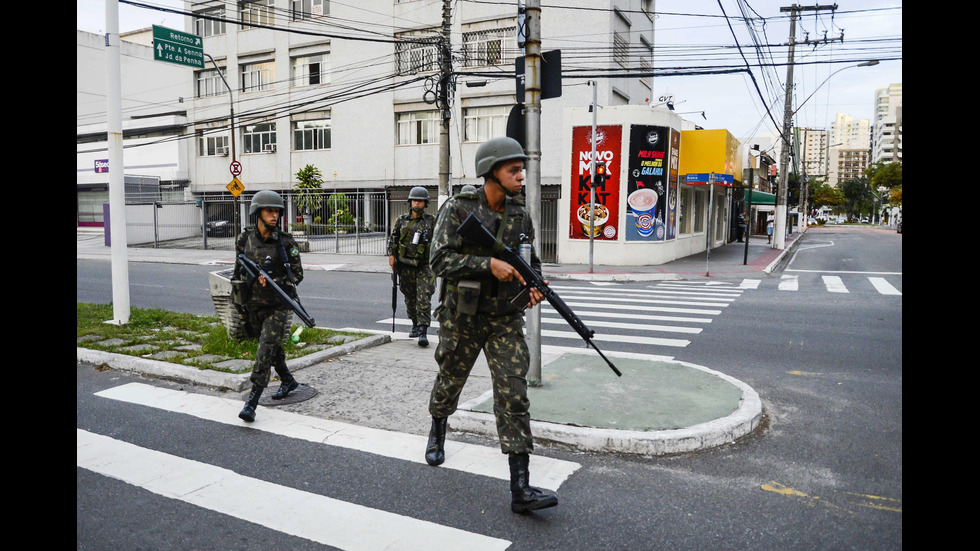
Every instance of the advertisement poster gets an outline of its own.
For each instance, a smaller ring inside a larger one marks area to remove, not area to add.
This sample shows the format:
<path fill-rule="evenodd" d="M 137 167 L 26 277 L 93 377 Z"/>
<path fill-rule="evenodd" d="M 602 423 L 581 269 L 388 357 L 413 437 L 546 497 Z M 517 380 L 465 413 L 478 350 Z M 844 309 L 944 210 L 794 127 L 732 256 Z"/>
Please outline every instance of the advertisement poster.
<path fill-rule="evenodd" d="M 594 229 L 593 240 L 616 240 L 619 232 L 618 224 L 619 216 L 618 212 L 621 162 L 622 127 L 618 125 L 596 127 L 596 159 L 605 163 L 607 175 L 604 183 L 595 187 L 595 219 L 592 225 Z M 572 128 L 572 154 L 569 232 L 570 238 L 589 239 L 592 147 L 592 126 Z"/>
<path fill-rule="evenodd" d="M 626 241 L 664 241 L 675 237 L 676 226 L 677 190 L 676 184 L 679 152 L 679 133 L 671 131 L 669 127 L 642 125 L 631 125 L 629 155 L 627 160 L 626 213 L 624 232 Z"/>

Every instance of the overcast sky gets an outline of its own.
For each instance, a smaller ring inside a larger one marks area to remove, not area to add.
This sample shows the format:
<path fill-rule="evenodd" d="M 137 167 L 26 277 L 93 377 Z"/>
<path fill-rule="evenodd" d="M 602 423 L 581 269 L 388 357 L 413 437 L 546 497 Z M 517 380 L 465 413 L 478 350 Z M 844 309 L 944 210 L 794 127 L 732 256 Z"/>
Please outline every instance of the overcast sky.
<path fill-rule="evenodd" d="M 777 124 L 783 124 L 789 18 L 780 8 L 795 4 L 784 0 L 656 0 L 655 45 L 654 64 L 657 71 L 721 66 L 731 69 L 753 65 L 754 80 L 745 72 L 717 75 L 655 77 L 651 100 L 654 104 L 663 95 L 672 95 L 676 111 L 705 128 L 726 128 L 743 143 L 776 128 L 765 109 L 767 103 Z M 873 121 L 874 91 L 902 81 L 902 0 L 837 0 L 837 10 L 806 11 L 797 23 L 796 41 L 829 39 L 825 44 L 797 44 L 795 55 L 793 109 L 798 109 L 794 126 L 828 129 L 838 112 Z M 183 16 L 119 3 L 120 33 L 156 25 L 183 30 Z M 105 28 L 105 0 L 77 0 L 77 28 L 102 35 Z M 181 0 L 145 0 L 147 4 L 183 9 Z M 757 18 L 751 34 L 741 15 Z M 877 66 L 852 67 L 871 58 L 881 60 Z M 761 60 L 778 65 L 765 68 L 754 67 Z M 563 4 L 558 0 L 542 0 L 544 6 Z M 548 50 L 547 37 L 543 37 L 542 48 Z M 800 6 L 832 5 L 819 2 Z M 344 0 L 354 6 L 357 0 Z"/>

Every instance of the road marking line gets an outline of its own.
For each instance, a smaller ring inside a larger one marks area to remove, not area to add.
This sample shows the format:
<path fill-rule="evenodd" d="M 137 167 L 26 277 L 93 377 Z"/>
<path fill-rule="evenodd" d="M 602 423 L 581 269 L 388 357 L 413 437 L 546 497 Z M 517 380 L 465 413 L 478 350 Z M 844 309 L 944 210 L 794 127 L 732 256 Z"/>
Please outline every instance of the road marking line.
<path fill-rule="evenodd" d="M 248 521 L 274 530 L 342 549 L 359 550 L 419 549 L 424 550 L 447 548 L 494 551 L 507 549 L 511 542 L 359 505 L 241 475 L 227 469 L 145 448 L 77 428 L 77 466 L 136 486 L 156 494 Z"/>
<path fill-rule="evenodd" d="M 424 464 L 424 452 L 428 437 L 342 423 L 261 406 L 255 423 L 244 423 L 237 416 L 243 402 L 238 397 L 232 399 L 161 388 L 139 383 L 128 383 L 96 393 L 97 396 L 185 414 L 211 421 L 268 432 L 317 443 L 321 443 L 407 461 Z M 445 445 L 446 461 L 439 467 L 510 481 L 509 462 L 499 449 L 447 440 Z M 535 485 L 555 491 L 581 464 L 535 455 L 532 459 Z"/>
<path fill-rule="evenodd" d="M 821 276 L 824 283 L 826 287 L 828 292 L 843 293 L 849 293 L 841 278 L 838 276 L 828 276 L 824 275 L 826 276 Z"/>
<path fill-rule="evenodd" d="M 738 289 L 757 289 L 762 281 L 758 279 L 743 279 Z"/>
<path fill-rule="evenodd" d="M 778 286 L 778 290 L 783 291 L 798 291 L 799 285 L 798 276 L 790 275 L 782 275 L 781 281 Z"/>
<path fill-rule="evenodd" d="M 884 279 L 879 277 L 869 277 L 868 279 L 878 292 L 885 295 L 902 295 L 902 293 Z"/>

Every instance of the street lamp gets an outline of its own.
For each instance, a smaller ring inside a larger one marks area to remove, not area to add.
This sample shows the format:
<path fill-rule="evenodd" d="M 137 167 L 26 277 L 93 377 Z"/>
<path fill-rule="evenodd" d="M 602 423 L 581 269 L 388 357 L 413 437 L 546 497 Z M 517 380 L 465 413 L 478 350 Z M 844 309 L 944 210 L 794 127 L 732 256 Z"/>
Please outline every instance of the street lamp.
<path fill-rule="evenodd" d="M 798 106 L 796 110 L 792 110 L 791 104 L 792 92 L 791 86 L 787 86 L 782 135 L 782 145 L 780 154 L 778 195 L 776 201 L 772 248 L 781 250 L 785 248 L 788 172 L 789 151 L 791 147 L 790 136 L 792 125 L 792 118 L 813 95 L 820 88 L 832 77 L 843 70 L 851 68 L 873 66 L 879 64 L 878 59 L 865 62 L 841 68 L 831 74 Z M 787 82 L 791 84 L 793 67 L 792 61 L 787 70 Z M 792 60 L 792 49 L 790 49 L 790 59 Z"/>

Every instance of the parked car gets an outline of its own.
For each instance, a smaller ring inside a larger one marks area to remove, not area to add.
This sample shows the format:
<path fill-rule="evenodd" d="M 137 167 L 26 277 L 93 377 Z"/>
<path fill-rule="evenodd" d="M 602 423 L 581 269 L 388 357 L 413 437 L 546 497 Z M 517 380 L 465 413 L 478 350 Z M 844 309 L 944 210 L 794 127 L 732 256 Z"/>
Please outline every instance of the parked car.
<path fill-rule="evenodd" d="M 231 237 L 233 232 L 233 226 L 228 220 L 216 220 L 207 222 L 207 237 Z"/>

